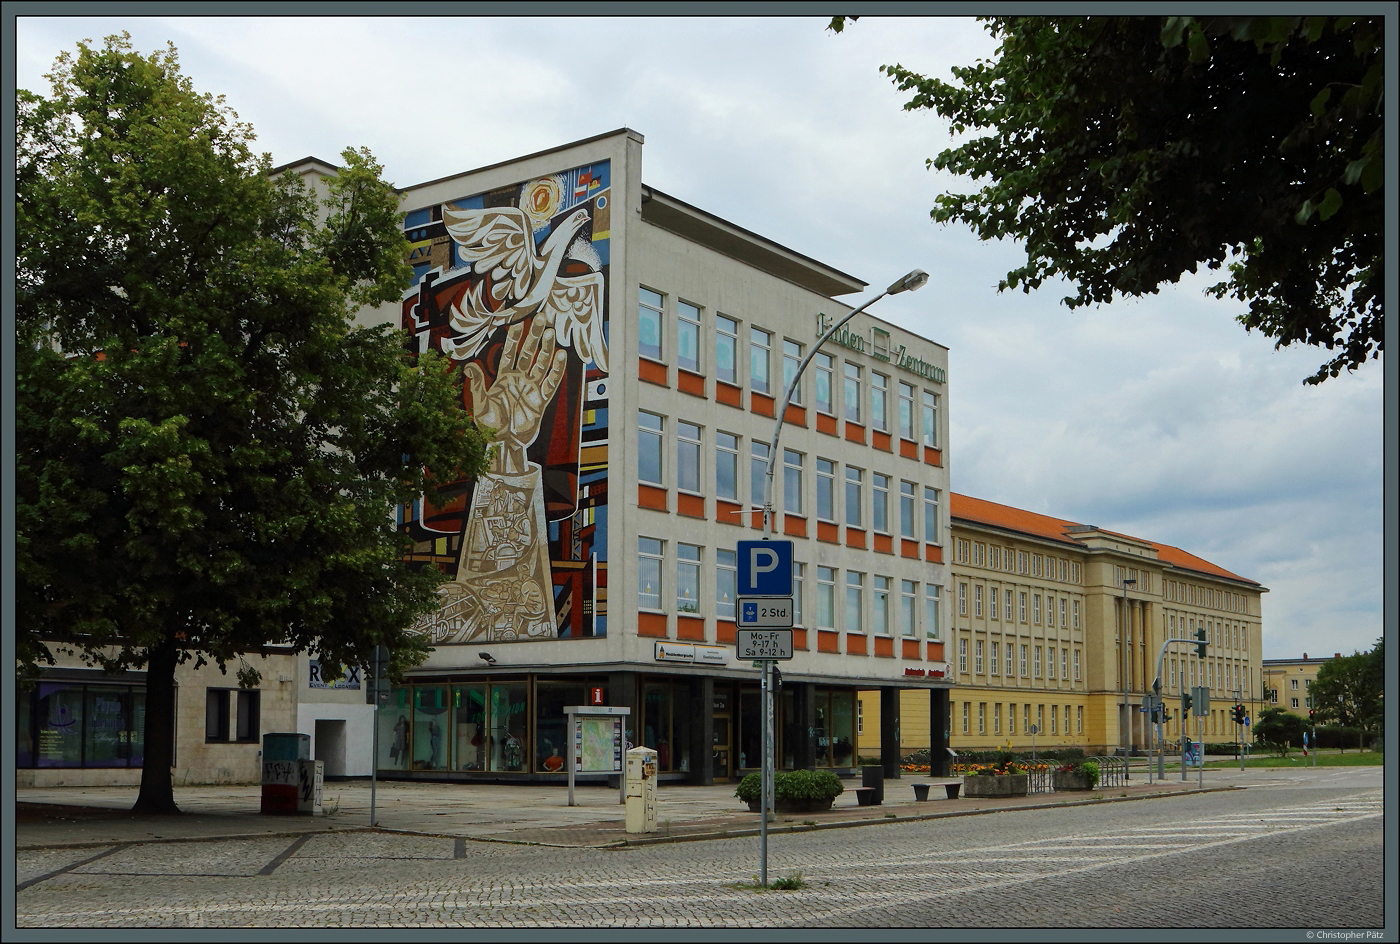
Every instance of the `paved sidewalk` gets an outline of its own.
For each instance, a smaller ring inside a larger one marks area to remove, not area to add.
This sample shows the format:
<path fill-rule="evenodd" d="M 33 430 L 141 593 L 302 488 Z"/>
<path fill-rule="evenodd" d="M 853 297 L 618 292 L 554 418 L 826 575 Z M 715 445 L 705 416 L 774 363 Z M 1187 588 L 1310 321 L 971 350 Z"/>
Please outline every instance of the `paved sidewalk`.
<path fill-rule="evenodd" d="M 376 787 L 376 820 L 380 831 L 568 847 L 655 843 L 758 834 L 761 822 L 734 795 L 735 783 L 704 787 L 662 784 L 658 791 L 658 830 L 649 834 L 628 834 L 617 788 L 577 787 L 575 807 L 568 807 L 566 788 L 546 785 L 449 784 L 381 781 Z M 261 815 L 259 785 L 177 786 L 175 796 L 183 815 L 166 817 L 139 816 L 129 812 L 138 794 L 135 787 L 16 788 L 16 847 L 22 849 L 113 845 L 119 843 L 201 840 L 369 830 L 370 785 L 368 781 L 327 782 L 323 794 L 326 816 Z M 843 827 L 1005 811 L 1164 797 L 1199 792 L 1194 772 L 1183 783 L 1177 774 L 1149 785 L 1146 774 L 1135 771 L 1128 786 L 1095 789 L 1092 793 L 1035 794 L 1023 798 L 945 798 L 946 791 L 935 784 L 926 802 L 916 802 L 911 784 L 928 780 L 915 775 L 885 781 L 883 805 L 859 807 L 851 780 L 828 813 L 780 814 L 768 825 L 771 833 Z M 1207 770 L 1204 790 L 1234 789 L 1238 779 Z"/>

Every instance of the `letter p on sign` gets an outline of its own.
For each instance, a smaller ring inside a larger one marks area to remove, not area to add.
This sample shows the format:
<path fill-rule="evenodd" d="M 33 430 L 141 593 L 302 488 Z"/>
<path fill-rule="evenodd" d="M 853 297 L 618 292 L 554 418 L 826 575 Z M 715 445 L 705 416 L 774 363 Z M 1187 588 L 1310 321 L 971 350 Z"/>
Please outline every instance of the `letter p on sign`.
<path fill-rule="evenodd" d="M 793 542 L 789 540 L 773 540 L 769 541 L 740 541 L 737 546 L 739 594 L 743 596 L 766 596 L 787 597 L 793 594 Z"/>

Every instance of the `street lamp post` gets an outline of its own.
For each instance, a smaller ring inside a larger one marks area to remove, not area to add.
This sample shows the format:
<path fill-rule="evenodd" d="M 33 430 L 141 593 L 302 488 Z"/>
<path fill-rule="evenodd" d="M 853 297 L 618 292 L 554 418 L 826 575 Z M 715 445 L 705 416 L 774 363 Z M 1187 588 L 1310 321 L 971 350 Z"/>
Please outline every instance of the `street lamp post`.
<path fill-rule="evenodd" d="M 773 513 L 772 502 L 775 468 L 778 446 L 786 412 L 802 375 L 822 344 L 855 316 L 885 296 L 919 289 L 929 281 L 929 275 L 922 270 L 915 269 L 889 286 L 885 291 L 867 301 L 839 320 L 823 333 L 800 363 L 786 389 L 775 417 L 774 431 L 769 447 L 764 488 L 763 515 L 763 539 L 768 540 L 772 536 Z M 762 737 L 760 853 L 760 885 L 767 886 L 767 823 L 773 809 L 773 756 L 774 734 L 772 669 L 774 664 L 772 660 L 763 660 L 762 677 Z"/>
<path fill-rule="evenodd" d="M 1129 692 L 1130 688 L 1131 655 L 1129 649 L 1130 615 L 1129 617 L 1127 590 L 1128 586 L 1136 584 L 1136 579 L 1126 577 L 1121 580 L 1122 588 L 1122 601 L 1120 619 L 1120 633 L 1121 663 L 1123 690 L 1123 722 L 1120 737 L 1123 743 L 1125 767 L 1130 756 L 1130 732 L 1132 716 Z"/>

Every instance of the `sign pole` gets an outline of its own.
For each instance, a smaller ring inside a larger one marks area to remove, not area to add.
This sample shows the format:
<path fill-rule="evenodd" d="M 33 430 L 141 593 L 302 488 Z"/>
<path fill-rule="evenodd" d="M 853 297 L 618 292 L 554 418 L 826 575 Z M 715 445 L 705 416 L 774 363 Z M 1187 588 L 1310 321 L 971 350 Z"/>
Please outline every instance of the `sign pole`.
<path fill-rule="evenodd" d="M 762 699 L 761 763 L 760 832 L 760 863 L 759 882 L 761 887 L 767 887 L 768 804 L 771 778 L 769 732 L 768 721 L 770 706 L 770 678 L 769 669 L 772 663 L 765 659 L 762 663 L 762 679 L 761 683 Z"/>

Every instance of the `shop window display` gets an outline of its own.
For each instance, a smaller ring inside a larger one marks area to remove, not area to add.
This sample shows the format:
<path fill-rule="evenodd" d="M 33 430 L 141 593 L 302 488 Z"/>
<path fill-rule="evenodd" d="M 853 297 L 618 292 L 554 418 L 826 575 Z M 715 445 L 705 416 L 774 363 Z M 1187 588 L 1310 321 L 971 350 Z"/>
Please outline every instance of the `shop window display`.
<path fill-rule="evenodd" d="M 455 687 L 453 696 L 454 710 L 454 740 L 453 759 L 456 770 L 480 771 L 485 769 L 487 760 L 486 685 L 472 685 Z"/>

